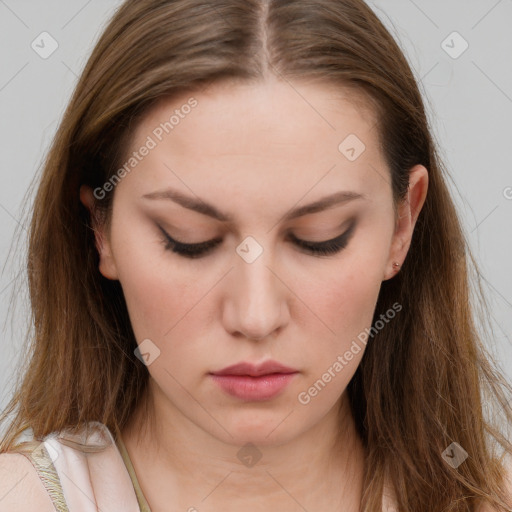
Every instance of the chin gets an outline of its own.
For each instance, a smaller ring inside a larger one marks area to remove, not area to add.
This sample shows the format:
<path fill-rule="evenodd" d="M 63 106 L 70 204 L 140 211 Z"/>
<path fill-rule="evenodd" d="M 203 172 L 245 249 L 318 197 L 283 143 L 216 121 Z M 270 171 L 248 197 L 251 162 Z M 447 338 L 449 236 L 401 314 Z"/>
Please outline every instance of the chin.
<path fill-rule="evenodd" d="M 294 432 L 290 430 L 290 423 L 284 420 L 290 413 L 289 408 L 282 411 L 278 409 L 271 411 L 252 411 L 246 416 L 242 412 L 238 411 L 238 417 L 228 422 L 224 420 L 223 425 L 229 434 L 224 431 L 222 436 L 225 441 L 236 446 L 243 446 L 250 442 L 258 447 L 271 446 L 277 446 L 286 443 L 298 435 L 296 422 L 292 424 Z"/>

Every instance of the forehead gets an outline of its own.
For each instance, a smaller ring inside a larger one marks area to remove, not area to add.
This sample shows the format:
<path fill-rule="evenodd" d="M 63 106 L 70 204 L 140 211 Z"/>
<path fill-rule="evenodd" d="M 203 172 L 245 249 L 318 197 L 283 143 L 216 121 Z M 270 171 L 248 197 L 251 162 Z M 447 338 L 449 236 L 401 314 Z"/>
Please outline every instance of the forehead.
<path fill-rule="evenodd" d="M 248 136 L 257 136 L 257 142 L 270 142 L 269 150 L 281 142 L 294 143 L 299 148 L 301 142 L 308 142 L 307 146 L 315 145 L 321 139 L 325 144 L 336 143 L 339 137 L 348 132 L 358 134 L 362 139 L 368 129 L 376 125 L 377 119 L 374 104 L 362 91 L 344 86 L 318 82 L 270 80 L 260 83 L 248 83 L 224 79 L 207 87 L 160 100 L 146 114 L 135 130 L 133 142 L 141 142 L 147 133 L 153 132 L 160 123 L 168 122 L 175 113 L 171 137 L 183 143 L 188 140 L 192 143 L 197 139 L 208 133 L 207 140 L 202 140 L 201 150 L 218 152 L 218 139 L 223 138 L 222 142 L 235 145 L 246 153 L 260 151 Z M 187 106 L 193 97 L 198 105 L 191 109 Z"/>
<path fill-rule="evenodd" d="M 354 90 L 330 84 L 299 82 L 272 81 L 256 84 L 225 82 L 216 83 L 204 89 L 161 100 L 148 111 L 133 133 L 128 154 L 145 144 L 150 137 L 154 146 L 138 165 L 139 170 L 128 177 L 133 186 L 147 188 L 178 184 L 182 189 L 185 182 L 198 192 L 212 193 L 213 187 L 242 191 L 247 188 L 255 194 L 269 194 L 269 187 L 281 192 L 302 195 L 320 180 L 324 191 L 341 186 L 367 190 L 375 186 L 383 186 L 376 181 L 376 169 L 381 175 L 386 172 L 377 129 L 377 117 L 372 105 L 363 95 Z"/>

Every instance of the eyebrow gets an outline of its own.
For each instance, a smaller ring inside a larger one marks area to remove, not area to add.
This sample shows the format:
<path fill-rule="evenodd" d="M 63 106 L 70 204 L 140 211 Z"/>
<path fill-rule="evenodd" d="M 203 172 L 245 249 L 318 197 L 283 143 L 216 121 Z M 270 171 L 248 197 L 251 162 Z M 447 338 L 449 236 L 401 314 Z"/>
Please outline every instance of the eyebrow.
<path fill-rule="evenodd" d="M 174 189 L 165 189 L 167 190 L 157 191 L 143 195 L 142 198 L 156 200 L 168 199 L 184 207 L 223 222 L 233 222 L 234 218 L 230 215 L 220 211 L 212 205 L 207 203 L 199 198 L 188 196 Z M 358 199 L 365 199 L 366 197 L 362 194 L 351 191 L 340 191 L 331 194 L 309 204 L 294 208 L 284 215 L 283 221 L 288 221 L 306 215 L 315 213 Z"/>

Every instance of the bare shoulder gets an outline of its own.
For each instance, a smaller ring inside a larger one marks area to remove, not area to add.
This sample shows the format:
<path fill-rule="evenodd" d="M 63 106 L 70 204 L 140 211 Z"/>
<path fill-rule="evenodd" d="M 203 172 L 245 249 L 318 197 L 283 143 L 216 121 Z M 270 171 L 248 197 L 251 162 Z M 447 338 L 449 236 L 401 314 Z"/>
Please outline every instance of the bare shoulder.
<path fill-rule="evenodd" d="M 55 512 L 55 509 L 49 496 L 34 467 L 24 454 L 14 453 L 0 453 L 0 512 L 11 512 L 15 510 L 19 512 Z"/>

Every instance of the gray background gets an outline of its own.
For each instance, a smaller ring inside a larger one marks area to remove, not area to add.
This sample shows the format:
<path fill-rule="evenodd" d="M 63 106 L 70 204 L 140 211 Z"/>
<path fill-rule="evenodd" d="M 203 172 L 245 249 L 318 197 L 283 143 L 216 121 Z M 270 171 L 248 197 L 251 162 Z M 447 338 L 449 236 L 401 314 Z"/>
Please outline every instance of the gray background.
<path fill-rule="evenodd" d="M 483 278 L 484 290 L 491 306 L 486 318 L 494 332 L 494 343 L 488 347 L 497 357 L 508 376 L 512 379 L 512 274 L 510 270 L 512 246 L 512 158 L 510 153 L 512 104 L 512 0 L 385 0 L 374 0 L 370 4 L 399 41 L 421 82 L 435 134 L 450 175 L 450 185 Z M 21 207 L 28 187 L 37 175 L 46 152 L 79 74 L 108 19 L 120 2 L 112 0 L 45 0 L 0 0 L 0 141 L 0 259 L 3 265 L 0 280 L 1 357 L 0 362 L 0 406 L 4 407 L 11 394 L 15 366 L 21 354 L 23 331 L 29 320 L 24 281 L 12 281 L 23 267 L 24 246 L 9 254 L 16 229 L 26 235 L 25 221 Z M 44 30 L 58 42 L 58 49 L 47 59 L 41 58 L 30 46 Z M 20 299 L 13 315 L 8 306 L 13 298 Z M 469 46 L 459 57 L 465 40 Z"/>

